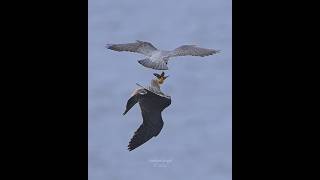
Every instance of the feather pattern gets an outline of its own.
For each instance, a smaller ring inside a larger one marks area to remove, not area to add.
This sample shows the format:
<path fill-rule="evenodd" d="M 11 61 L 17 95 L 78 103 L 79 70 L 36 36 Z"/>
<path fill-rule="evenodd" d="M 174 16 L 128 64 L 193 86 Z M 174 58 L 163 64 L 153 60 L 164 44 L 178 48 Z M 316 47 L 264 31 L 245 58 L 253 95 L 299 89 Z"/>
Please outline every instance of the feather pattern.
<path fill-rule="evenodd" d="M 107 44 L 105 47 L 108 49 L 121 52 L 122 51 L 134 52 L 146 55 L 147 56 L 151 56 L 153 51 L 157 51 L 157 47 L 156 49 L 151 43 L 137 40 L 135 43 L 119 44 Z"/>
<path fill-rule="evenodd" d="M 198 47 L 194 45 L 184 45 L 175 49 L 168 54 L 168 57 L 185 56 L 198 56 L 202 57 L 211 55 L 215 54 L 219 52 L 219 50 L 209 49 Z"/>

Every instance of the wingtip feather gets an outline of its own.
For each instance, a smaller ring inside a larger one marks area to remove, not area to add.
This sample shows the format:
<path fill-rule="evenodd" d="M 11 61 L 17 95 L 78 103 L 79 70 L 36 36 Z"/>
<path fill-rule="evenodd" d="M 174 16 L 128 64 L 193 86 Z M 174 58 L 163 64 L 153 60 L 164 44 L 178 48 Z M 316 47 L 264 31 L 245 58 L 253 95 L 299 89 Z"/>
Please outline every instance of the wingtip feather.
<path fill-rule="evenodd" d="M 214 54 L 220 53 L 222 51 L 220 50 L 213 50 L 214 52 Z"/>
<path fill-rule="evenodd" d="M 113 44 L 105 44 L 105 48 L 110 49 Z"/>

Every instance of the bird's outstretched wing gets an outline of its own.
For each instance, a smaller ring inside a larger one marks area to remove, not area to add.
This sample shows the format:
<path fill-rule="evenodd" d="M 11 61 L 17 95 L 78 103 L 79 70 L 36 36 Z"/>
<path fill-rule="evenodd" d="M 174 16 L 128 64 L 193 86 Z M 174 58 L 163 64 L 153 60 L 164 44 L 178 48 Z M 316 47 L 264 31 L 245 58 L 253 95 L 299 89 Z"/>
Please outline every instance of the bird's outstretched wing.
<path fill-rule="evenodd" d="M 147 56 L 151 56 L 153 52 L 157 50 L 151 43 L 137 40 L 135 43 L 119 44 L 106 44 L 105 48 L 110 49 L 116 51 L 125 51 L 134 52 L 146 55 Z"/>
<path fill-rule="evenodd" d="M 143 123 L 137 130 L 130 141 L 128 146 L 128 150 L 130 151 L 140 146 L 149 140 L 153 137 L 157 136 L 160 132 L 164 124 L 162 119 L 161 112 L 172 103 L 170 98 L 160 96 L 146 89 L 147 93 L 145 94 L 137 94 L 136 97 L 138 101 L 140 106 L 143 119 Z"/>
<path fill-rule="evenodd" d="M 183 56 L 200 56 L 202 57 L 212 55 L 217 53 L 220 52 L 219 50 L 209 49 L 198 47 L 194 45 L 183 45 L 179 47 L 170 52 L 168 56 L 170 57 Z"/>
<path fill-rule="evenodd" d="M 127 102 L 126 108 L 124 113 L 122 114 L 124 115 L 138 102 L 137 95 L 136 93 L 135 95 L 134 95 L 130 98 L 129 99 Z"/>
<path fill-rule="evenodd" d="M 148 122 L 148 120 L 144 122 L 140 126 L 131 139 L 128 146 L 128 150 L 131 151 L 136 148 L 140 146 L 149 140 L 153 137 L 157 136 L 160 132 L 163 126 L 163 121 L 161 117 L 161 115 L 159 115 L 160 117 L 160 119 L 154 120 L 156 119 L 151 120 L 154 122 Z M 145 115 L 148 116 L 144 118 L 148 118 L 146 119 L 153 118 L 149 116 L 151 115 Z"/>

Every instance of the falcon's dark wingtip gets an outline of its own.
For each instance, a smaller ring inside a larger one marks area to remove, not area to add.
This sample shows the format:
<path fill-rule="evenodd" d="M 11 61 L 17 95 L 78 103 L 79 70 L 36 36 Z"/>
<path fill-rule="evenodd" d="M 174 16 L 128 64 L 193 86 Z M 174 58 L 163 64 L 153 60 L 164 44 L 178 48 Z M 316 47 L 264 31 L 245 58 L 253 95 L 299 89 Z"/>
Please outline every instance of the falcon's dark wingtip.
<path fill-rule="evenodd" d="M 114 45 L 112 44 L 105 44 L 105 48 L 110 49 L 112 49 L 110 48 Z"/>

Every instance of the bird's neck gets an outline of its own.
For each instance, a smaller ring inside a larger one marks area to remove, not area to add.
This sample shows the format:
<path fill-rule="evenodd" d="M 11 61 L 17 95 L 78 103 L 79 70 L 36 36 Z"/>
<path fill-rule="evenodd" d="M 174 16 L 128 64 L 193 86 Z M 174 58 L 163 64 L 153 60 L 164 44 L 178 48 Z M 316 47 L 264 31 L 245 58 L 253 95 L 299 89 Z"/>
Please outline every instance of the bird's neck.
<path fill-rule="evenodd" d="M 156 79 L 152 79 L 151 82 L 151 86 L 156 87 L 160 89 L 160 86 L 157 80 Z"/>
<path fill-rule="evenodd" d="M 161 92 L 160 86 L 157 80 L 156 79 L 152 79 L 151 81 L 150 90 L 160 93 L 158 92 Z"/>

